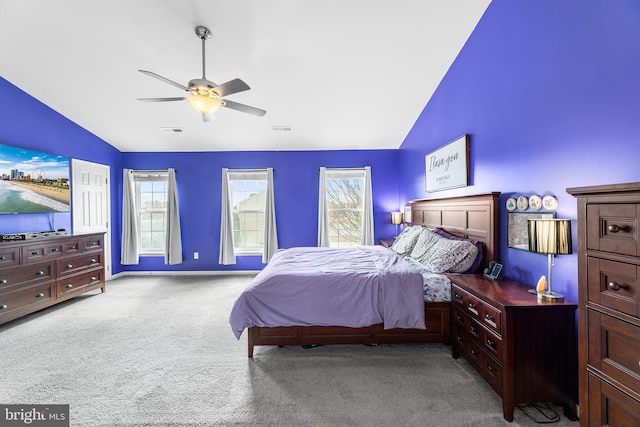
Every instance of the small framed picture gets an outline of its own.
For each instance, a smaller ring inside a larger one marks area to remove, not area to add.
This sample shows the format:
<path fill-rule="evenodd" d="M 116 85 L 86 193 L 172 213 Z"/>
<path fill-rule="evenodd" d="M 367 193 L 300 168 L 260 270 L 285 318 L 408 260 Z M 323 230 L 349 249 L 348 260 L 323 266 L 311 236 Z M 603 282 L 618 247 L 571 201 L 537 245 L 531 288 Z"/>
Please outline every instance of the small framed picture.
<path fill-rule="evenodd" d="M 527 251 L 529 250 L 528 233 L 528 220 L 535 219 L 552 219 L 555 217 L 555 213 L 551 212 L 508 212 L 507 235 L 507 239 L 508 247 Z"/>

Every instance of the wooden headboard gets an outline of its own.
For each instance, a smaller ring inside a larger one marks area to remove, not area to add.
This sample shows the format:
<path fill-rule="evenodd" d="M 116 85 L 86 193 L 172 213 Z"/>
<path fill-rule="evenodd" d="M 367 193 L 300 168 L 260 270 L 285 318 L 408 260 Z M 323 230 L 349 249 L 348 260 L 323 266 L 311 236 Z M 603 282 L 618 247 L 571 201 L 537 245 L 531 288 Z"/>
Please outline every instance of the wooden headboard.
<path fill-rule="evenodd" d="M 498 231 L 499 227 L 498 216 L 498 206 L 500 191 L 486 194 L 447 198 L 414 200 L 409 202 L 411 203 L 412 225 L 421 225 L 431 228 L 439 227 L 454 235 L 479 241 L 484 244 L 484 254 L 483 263 L 486 267 L 491 260 L 498 260 L 499 247 Z"/>

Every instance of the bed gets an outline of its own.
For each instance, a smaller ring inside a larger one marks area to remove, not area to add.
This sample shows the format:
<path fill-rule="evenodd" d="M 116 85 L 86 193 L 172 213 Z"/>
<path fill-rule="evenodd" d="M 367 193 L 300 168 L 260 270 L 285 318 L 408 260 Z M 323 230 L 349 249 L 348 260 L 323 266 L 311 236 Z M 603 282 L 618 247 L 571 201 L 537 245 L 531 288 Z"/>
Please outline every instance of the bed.
<path fill-rule="evenodd" d="M 450 321 L 451 303 L 447 301 L 430 301 L 416 296 L 414 283 L 417 278 L 382 252 L 391 250 L 380 247 L 363 247 L 364 252 L 354 257 L 370 257 L 375 265 L 389 264 L 402 271 L 392 281 L 392 290 L 406 284 L 405 297 L 400 294 L 392 294 L 392 301 L 404 298 L 406 304 L 411 305 L 406 316 L 396 313 L 391 305 L 376 301 L 369 304 L 378 306 L 387 313 L 381 321 L 373 320 L 365 309 L 350 309 L 360 313 L 360 317 L 371 320 L 357 320 L 367 326 L 332 326 L 320 322 L 302 325 L 290 324 L 289 316 L 280 323 L 276 318 L 264 323 L 258 315 L 258 321 L 236 326 L 233 319 L 239 303 L 244 296 L 246 289 L 234 306 L 230 318 L 234 332 L 238 338 L 246 326 L 248 337 L 248 357 L 253 357 L 255 346 L 356 344 L 417 343 L 450 343 Z M 481 244 L 483 253 L 481 269 L 491 261 L 498 258 L 498 205 L 499 191 L 485 194 L 448 198 L 417 200 L 411 201 L 412 226 L 420 225 L 432 229 L 439 229 L 453 236 L 477 241 Z M 304 255 L 320 255 L 321 248 L 292 248 L 288 259 L 282 262 L 292 270 L 299 266 L 304 273 Z M 357 300 L 367 301 L 371 297 L 356 285 Z M 290 278 L 275 281 L 276 287 L 285 288 Z M 423 310 L 419 317 L 424 320 L 423 325 L 416 321 L 415 310 Z M 349 263 L 346 253 L 338 255 Z M 269 266 L 255 278 L 261 278 Z M 362 264 L 353 269 L 367 269 Z M 251 324 L 269 324 L 272 326 L 256 326 Z M 291 260 L 297 257 L 301 259 L 299 263 Z M 315 294 L 306 298 L 319 298 Z M 423 275 L 419 284 L 421 292 Z M 353 298 L 346 296 L 343 302 Z M 295 310 L 296 303 L 289 305 Z M 301 284 L 305 277 L 298 279 Z M 281 262 L 274 257 L 275 263 Z"/>

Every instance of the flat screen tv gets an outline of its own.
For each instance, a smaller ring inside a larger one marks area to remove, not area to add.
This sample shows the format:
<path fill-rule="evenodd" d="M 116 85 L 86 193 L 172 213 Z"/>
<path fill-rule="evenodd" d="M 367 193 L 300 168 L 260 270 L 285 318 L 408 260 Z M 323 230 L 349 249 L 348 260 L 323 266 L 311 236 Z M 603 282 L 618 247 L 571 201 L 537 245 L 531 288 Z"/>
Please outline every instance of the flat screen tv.
<path fill-rule="evenodd" d="M 29 213 L 45 213 L 70 212 L 70 197 L 69 158 L 65 157 L 3 144 L 0 144 L 0 214 Z"/>

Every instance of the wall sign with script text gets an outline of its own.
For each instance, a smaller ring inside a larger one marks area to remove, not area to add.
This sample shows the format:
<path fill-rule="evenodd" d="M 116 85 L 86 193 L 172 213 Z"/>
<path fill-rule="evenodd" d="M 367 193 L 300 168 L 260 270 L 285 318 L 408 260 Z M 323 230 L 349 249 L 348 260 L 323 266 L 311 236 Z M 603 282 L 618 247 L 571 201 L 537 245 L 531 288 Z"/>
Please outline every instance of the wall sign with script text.
<path fill-rule="evenodd" d="M 428 154 L 425 158 L 426 164 L 426 191 L 431 192 L 466 186 L 469 185 L 469 135 L 466 134 Z"/>

